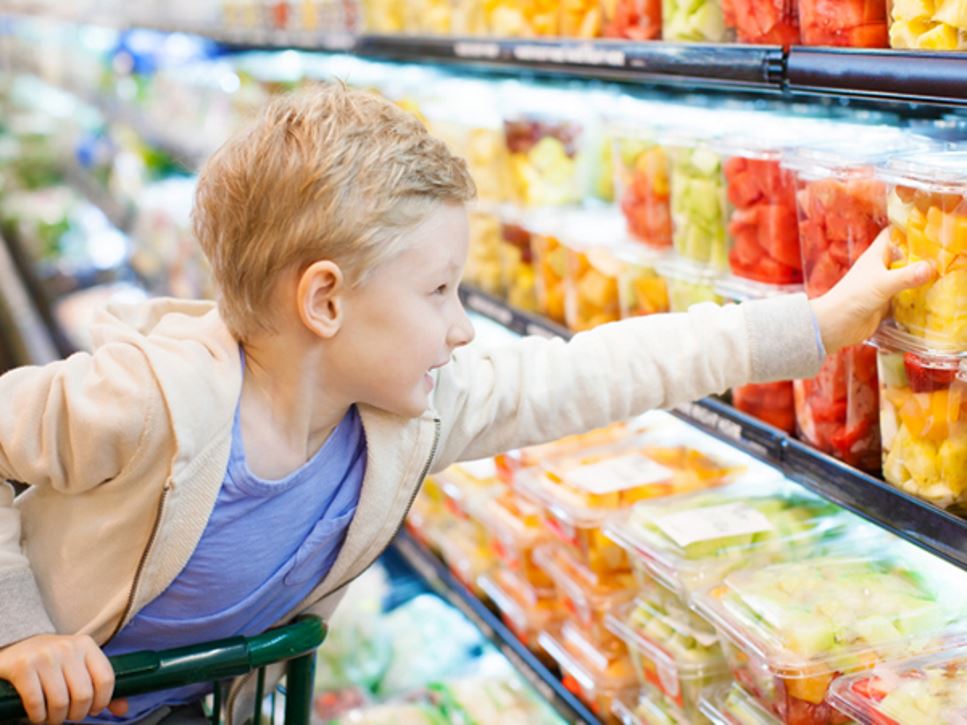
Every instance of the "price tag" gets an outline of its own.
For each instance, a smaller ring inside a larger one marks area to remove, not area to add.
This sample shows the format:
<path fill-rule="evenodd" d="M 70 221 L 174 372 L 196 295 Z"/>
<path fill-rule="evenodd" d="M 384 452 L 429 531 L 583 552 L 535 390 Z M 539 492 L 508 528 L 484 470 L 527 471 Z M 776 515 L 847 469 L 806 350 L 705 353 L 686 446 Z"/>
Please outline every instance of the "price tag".
<path fill-rule="evenodd" d="M 770 531 L 774 528 L 767 517 L 757 510 L 741 503 L 735 503 L 670 514 L 657 518 L 654 523 L 678 545 L 683 547 L 698 542 Z"/>
<path fill-rule="evenodd" d="M 454 44 L 454 53 L 458 58 L 479 59 L 497 59 L 500 54 L 500 47 L 498 43 L 484 42 L 461 41 Z"/>
<path fill-rule="evenodd" d="M 538 324 L 528 322 L 526 326 L 526 332 L 528 335 L 539 336 L 547 338 L 553 338 L 557 337 L 557 334 L 550 330 Z"/>
<path fill-rule="evenodd" d="M 563 478 L 570 485 L 593 494 L 602 495 L 641 486 L 651 485 L 667 481 L 675 475 L 671 470 L 638 453 L 634 453 L 604 460 L 597 463 L 580 466 L 564 474 Z"/>
<path fill-rule="evenodd" d="M 513 314 L 510 310 L 479 296 L 470 294 L 467 298 L 467 306 L 476 311 L 492 319 L 505 326 L 509 326 L 513 319 Z"/>

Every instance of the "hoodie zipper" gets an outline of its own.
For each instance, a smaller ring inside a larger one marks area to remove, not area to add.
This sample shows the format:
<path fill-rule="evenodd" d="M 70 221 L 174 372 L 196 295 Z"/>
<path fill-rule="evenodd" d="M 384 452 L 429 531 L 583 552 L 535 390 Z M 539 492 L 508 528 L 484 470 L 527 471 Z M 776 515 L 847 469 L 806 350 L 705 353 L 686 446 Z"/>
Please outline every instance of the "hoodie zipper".
<path fill-rule="evenodd" d="M 384 547 L 373 559 L 374 561 L 386 551 L 397 536 L 405 523 L 405 519 L 417 496 L 435 458 L 441 435 L 442 420 L 438 417 L 434 417 L 434 436 L 430 453 L 419 477 L 418 483 L 410 497 L 402 517 L 390 540 L 390 544 Z M 248 675 L 237 678 L 225 702 L 226 723 L 231 724 L 235 701 L 242 688 L 242 682 Z M 316 601 L 320 601 L 347 587 L 370 568 L 367 567 L 335 589 L 323 595 Z"/>
<path fill-rule="evenodd" d="M 133 606 L 136 593 L 142 576 L 145 563 L 159 532 L 165 504 L 172 485 L 170 479 L 163 487 L 157 510 L 156 517 L 150 533 L 149 538 L 140 558 L 122 615 L 114 630 L 108 638 L 105 645 L 116 637 L 123 626 Z"/>

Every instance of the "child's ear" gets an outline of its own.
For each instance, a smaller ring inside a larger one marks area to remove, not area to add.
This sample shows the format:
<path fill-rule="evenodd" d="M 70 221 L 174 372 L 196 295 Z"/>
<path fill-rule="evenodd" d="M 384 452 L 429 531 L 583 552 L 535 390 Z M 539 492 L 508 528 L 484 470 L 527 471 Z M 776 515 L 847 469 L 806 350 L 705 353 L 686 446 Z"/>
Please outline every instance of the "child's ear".
<path fill-rule="evenodd" d="M 343 273 L 340 267 L 332 261 L 322 260 L 309 265 L 299 278 L 296 300 L 299 315 L 302 322 L 310 331 L 322 338 L 332 338 L 340 328 L 343 318 L 343 294 L 345 290 L 345 282 Z"/>

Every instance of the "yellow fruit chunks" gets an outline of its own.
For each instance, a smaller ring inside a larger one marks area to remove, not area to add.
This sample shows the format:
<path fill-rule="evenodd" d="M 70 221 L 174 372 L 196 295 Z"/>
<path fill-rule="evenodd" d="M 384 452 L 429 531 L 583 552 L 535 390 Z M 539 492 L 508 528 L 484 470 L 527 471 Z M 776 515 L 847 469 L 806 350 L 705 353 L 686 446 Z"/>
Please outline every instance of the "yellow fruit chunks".
<path fill-rule="evenodd" d="M 884 411 L 891 408 L 895 411 L 900 423 L 896 436 L 885 446 L 883 471 L 885 479 L 893 485 L 944 507 L 967 504 L 967 386 L 956 382 L 947 389 L 924 393 L 913 393 L 906 389 L 886 389 L 883 398 Z"/>
<path fill-rule="evenodd" d="M 893 227 L 891 238 L 902 259 L 893 265 L 897 267 L 923 260 L 930 261 L 937 269 L 938 277 L 932 284 L 899 293 L 893 300 L 893 314 L 896 320 L 911 332 L 924 338 L 929 345 L 945 349 L 967 349 L 967 200 L 957 204 L 955 211 L 944 212 L 941 207 L 942 200 L 938 198 L 936 205 L 929 206 L 925 213 L 915 206 L 908 211 L 904 229 Z M 945 202 L 952 208 L 956 199 Z"/>
<path fill-rule="evenodd" d="M 593 250 L 587 253 L 571 250 L 568 254 L 568 277 L 566 290 L 566 320 L 569 327 L 578 331 L 590 329 L 598 325 L 618 320 L 620 316 L 618 281 L 618 272 L 606 257 L 606 253 Z"/>
<path fill-rule="evenodd" d="M 494 295 L 503 296 L 505 292 L 502 270 L 500 221 L 495 217 L 487 213 L 473 212 L 469 218 L 470 241 L 467 262 L 464 272 L 464 280 Z"/>
<path fill-rule="evenodd" d="M 441 35 L 450 34 L 452 25 L 451 3 L 447 0 L 408 0 L 405 2 L 404 27 L 405 32 Z"/>
<path fill-rule="evenodd" d="M 892 22 L 890 30 L 890 45 L 895 48 L 947 51 L 967 50 L 967 0 L 894 0 L 892 7 Z"/>
<path fill-rule="evenodd" d="M 503 172 L 506 167 L 504 137 L 499 129 L 472 129 L 467 135 L 463 151 L 471 174 L 477 187 L 478 199 L 489 201 L 504 201 L 506 196 L 506 183 Z"/>
<path fill-rule="evenodd" d="M 557 138 L 545 136 L 526 153 L 514 153 L 510 155 L 509 163 L 512 183 L 517 192 L 518 200 L 527 205 L 559 205 L 576 201 L 578 196 L 577 173 L 576 161 L 568 155 L 564 146 Z"/>
<path fill-rule="evenodd" d="M 565 37 L 582 38 L 591 38 L 600 37 L 602 30 L 602 8 L 598 0 L 561 0 L 560 6 L 561 12 L 561 35 Z"/>
<path fill-rule="evenodd" d="M 503 37 L 530 37 L 555 36 L 559 34 L 560 26 L 560 15 L 557 0 L 484 0 L 484 10 L 491 33 Z"/>
<path fill-rule="evenodd" d="M 405 3 L 401 0 L 367 0 L 364 4 L 365 21 L 367 30 L 373 33 L 398 33 L 402 31 L 404 26 Z"/>

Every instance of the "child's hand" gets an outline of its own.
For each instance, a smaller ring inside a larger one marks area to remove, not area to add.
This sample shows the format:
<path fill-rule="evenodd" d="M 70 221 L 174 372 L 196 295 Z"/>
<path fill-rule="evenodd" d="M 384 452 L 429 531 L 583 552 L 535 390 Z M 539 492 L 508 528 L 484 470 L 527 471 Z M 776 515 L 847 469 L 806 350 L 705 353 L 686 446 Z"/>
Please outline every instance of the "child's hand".
<path fill-rule="evenodd" d="M 0 649 L 0 679 L 8 680 L 18 692 L 31 722 L 57 725 L 66 719 L 81 720 L 108 707 L 112 713 L 121 717 L 127 710 L 127 702 L 123 700 L 110 701 L 114 687 L 114 672 L 107 658 L 91 637 L 84 635 L 37 635 Z"/>
<path fill-rule="evenodd" d="M 888 310 L 891 298 L 900 291 L 926 284 L 934 278 L 935 270 L 929 262 L 920 262 L 894 270 L 888 269 L 892 256 L 888 230 L 883 230 L 871 246 L 856 262 L 840 282 L 824 295 L 811 301 L 818 321 L 821 335 L 827 354 L 831 355 L 845 347 L 860 343 L 872 336 Z"/>

